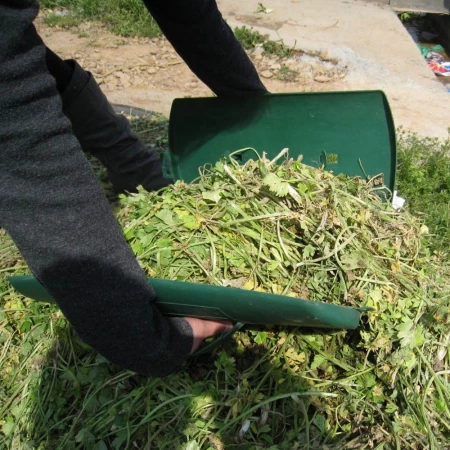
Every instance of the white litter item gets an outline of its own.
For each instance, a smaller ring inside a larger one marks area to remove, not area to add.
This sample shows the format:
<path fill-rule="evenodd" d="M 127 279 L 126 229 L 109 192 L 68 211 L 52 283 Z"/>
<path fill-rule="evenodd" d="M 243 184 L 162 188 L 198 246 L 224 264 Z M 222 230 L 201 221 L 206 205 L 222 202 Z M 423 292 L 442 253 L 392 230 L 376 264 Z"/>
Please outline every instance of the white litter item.
<path fill-rule="evenodd" d="M 397 195 L 397 191 L 394 191 L 394 192 L 392 200 L 392 205 L 394 209 L 398 210 L 402 208 L 403 208 L 404 205 L 406 201 L 405 199 Z"/>

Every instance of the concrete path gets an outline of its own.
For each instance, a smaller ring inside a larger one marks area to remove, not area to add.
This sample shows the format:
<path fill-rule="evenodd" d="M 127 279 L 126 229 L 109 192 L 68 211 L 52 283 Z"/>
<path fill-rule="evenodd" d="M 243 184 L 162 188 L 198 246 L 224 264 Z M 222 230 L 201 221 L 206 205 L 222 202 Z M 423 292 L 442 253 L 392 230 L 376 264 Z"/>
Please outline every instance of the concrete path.
<path fill-rule="evenodd" d="M 404 12 L 402 11 L 413 12 L 422 12 L 440 14 L 450 14 L 450 0 L 382 0 L 386 3 L 390 5 L 393 10 Z"/>
<path fill-rule="evenodd" d="M 383 3 L 368 2 L 359 0 L 264 0 L 264 6 L 273 10 L 270 14 L 255 13 L 258 7 L 258 1 L 224 0 L 217 0 L 225 18 L 232 27 L 245 25 L 250 26 L 264 34 L 268 34 L 275 40 L 282 39 L 288 44 L 304 51 L 316 53 L 327 52 L 330 57 L 338 59 L 341 65 L 347 66 L 347 75 L 336 89 L 359 90 L 382 89 L 387 95 L 393 112 L 396 125 L 426 135 L 447 138 L 450 125 L 450 95 L 429 68 L 417 47 L 391 8 Z"/>

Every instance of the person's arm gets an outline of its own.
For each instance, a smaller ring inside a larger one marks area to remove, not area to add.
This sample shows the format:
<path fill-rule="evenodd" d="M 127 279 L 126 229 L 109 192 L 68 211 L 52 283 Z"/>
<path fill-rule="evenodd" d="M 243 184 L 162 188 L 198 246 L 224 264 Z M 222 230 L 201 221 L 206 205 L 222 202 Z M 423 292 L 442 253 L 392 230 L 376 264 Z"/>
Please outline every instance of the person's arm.
<path fill-rule="evenodd" d="M 218 96 L 239 96 L 261 94 L 268 93 L 259 77 L 255 68 L 231 29 L 223 19 L 215 0 L 143 0 L 147 8 L 157 22 L 164 34 L 178 53 L 184 60 L 195 74 Z"/>
<path fill-rule="evenodd" d="M 50 292 L 69 321 L 82 339 L 113 363 L 145 375 L 162 376 L 178 369 L 194 348 L 192 327 L 185 319 L 166 319 L 152 303 L 154 294 L 144 274 L 126 243 L 98 182 L 77 141 L 71 132 L 70 123 L 63 114 L 53 78 L 48 74 L 45 62 L 45 49 L 32 24 L 38 10 L 36 0 L 0 0 L 0 224 L 12 237 L 33 273 Z"/>

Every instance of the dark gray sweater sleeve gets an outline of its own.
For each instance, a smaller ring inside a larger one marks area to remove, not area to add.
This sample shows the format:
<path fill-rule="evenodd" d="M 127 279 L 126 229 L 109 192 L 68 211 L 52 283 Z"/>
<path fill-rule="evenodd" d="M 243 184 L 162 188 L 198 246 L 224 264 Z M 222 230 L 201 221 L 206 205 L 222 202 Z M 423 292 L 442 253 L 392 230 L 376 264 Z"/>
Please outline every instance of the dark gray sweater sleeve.
<path fill-rule="evenodd" d="M 98 182 L 76 139 L 71 132 L 70 123 L 64 116 L 53 78 L 48 74 L 45 62 L 45 48 L 32 23 L 38 11 L 37 1 L 33 0 L 0 0 L 0 224 L 12 237 L 33 273 L 51 293 L 67 318 L 82 339 L 113 363 L 146 375 L 163 376 L 177 370 L 190 353 L 193 338 L 191 326 L 184 319 L 166 319 L 154 305 L 154 293 L 125 241 Z"/>
<path fill-rule="evenodd" d="M 147 8 L 159 25 L 164 34 L 178 53 L 197 76 L 218 96 L 243 96 L 268 93 L 261 81 L 255 68 L 231 29 L 224 20 L 218 8 L 215 0 L 143 0 Z"/>

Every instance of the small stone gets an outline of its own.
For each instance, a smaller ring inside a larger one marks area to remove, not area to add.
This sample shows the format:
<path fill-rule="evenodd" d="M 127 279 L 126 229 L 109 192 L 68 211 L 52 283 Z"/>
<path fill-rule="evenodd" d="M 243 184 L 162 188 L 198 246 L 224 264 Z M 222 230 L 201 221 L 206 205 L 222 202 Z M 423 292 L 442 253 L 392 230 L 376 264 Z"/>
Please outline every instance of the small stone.
<path fill-rule="evenodd" d="M 313 76 L 311 72 L 300 72 L 299 74 L 298 72 L 297 78 L 298 82 L 303 85 L 307 85 L 312 83 L 314 79 L 313 80 Z"/>
<path fill-rule="evenodd" d="M 287 21 L 286 24 L 291 25 L 298 25 L 298 22 L 294 20 L 291 19 Z"/>
<path fill-rule="evenodd" d="M 121 84 L 125 87 L 129 87 L 130 85 L 130 75 L 126 74 L 128 73 L 119 72 L 117 76 L 118 79 L 119 77 Z"/>
<path fill-rule="evenodd" d="M 337 65 L 339 61 L 338 60 L 337 58 L 331 56 L 327 50 L 322 50 L 319 55 L 322 60 L 327 62 L 331 62 L 333 64 Z"/>
<path fill-rule="evenodd" d="M 262 54 L 264 50 L 261 46 L 257 46 L 253 51 L 252 53 L 254 56 L 261 55 L 262 55 Z"/>
<path fill-rule="evenodd" d="M 99 53 L 99 50 L 98 49 L 94 49 L 94 51 L 95 53 Z"/>
<path fill-rule="evenodd" d="M 150 53 L 152 55 L 157 55 L 158 53 L 159 52 L 155 49 L 153 50 L 151 50 Z"/>
<path fill-rule="evenodd" d="M 81 55 L 79 54 L 75 54 L 75 58 L 77 59 L 81 58 Z"/>
<path fill-rule="evenodd" d="M 332 80 L 328 77 L 324 75 L 318 75 L 314 77 L 314 79 L 316 82 L 323 83 L 331 81 Z"/>
<path fill-rule="evenodd" d="M 327 50 L 321 50 L 320 54 L 320 58 L 324 60 L 328 60 L 329 56 L 329 54 Z"/>
<path fill-rule="evenodd" d="M 260 54 L 255 56 L 255 60 L 259 60 L 258 61 L 263 59 L 263 56 Z"/>
<path fill-rule="evenodd" d="M 270 67 L 271 70 L 280 70 L 281 68 L 281 64 L 277 63 L 273 64 Z"/>
<path fill-rule="evenodd" d="M 284 62 L 284 65 L 292 69 L 295 68 L 297 68 L 298 64 L 296 60 L 294 59 L 289 59 Z"/>
<path fill-rule="evenodd" d="M 320 76 L 325 74 L 326 70 L 323 63 L 319 63 L 319 64 L 314 63 L 310 65 L 313 72 L 314 76 Z"/>
<path fill-rule="evenodd" d="M 156 74 L 157 70 L 155 67 L 152 67 L 148 69 L 147 72 L 149 74 Z"/>
<path fill-rule="evenodd" d="M 261 76 L 265 78 L 271 78 L 273 77 L 273 73 L 269 70 L 263 70 L 265 71 L 261 72 Z"/>

